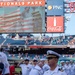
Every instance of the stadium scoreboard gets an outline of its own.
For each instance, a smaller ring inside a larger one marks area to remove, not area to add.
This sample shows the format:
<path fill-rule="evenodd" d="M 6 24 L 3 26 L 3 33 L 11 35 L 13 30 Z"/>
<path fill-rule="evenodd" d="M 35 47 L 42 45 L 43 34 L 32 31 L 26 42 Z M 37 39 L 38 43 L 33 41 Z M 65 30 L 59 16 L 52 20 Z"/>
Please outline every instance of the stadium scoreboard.
<path fill-rule="evenodd" d="M 64 4 L 63 0 L 0 0 L 0 33 L 23 33 L 27 32 L 31 33 L 30 32 L 34 33 L 35 32 L 40 32 L 38 33 L 43 32 L 56 33 L 60 33 L 64 32 L 64 11 L 63 13 L 64 8 L 63 4 Z M 47 14 L 47 15 L 45 14 L 46 12 Z M 60 24 L 59 22 L 60 19 Z"/>

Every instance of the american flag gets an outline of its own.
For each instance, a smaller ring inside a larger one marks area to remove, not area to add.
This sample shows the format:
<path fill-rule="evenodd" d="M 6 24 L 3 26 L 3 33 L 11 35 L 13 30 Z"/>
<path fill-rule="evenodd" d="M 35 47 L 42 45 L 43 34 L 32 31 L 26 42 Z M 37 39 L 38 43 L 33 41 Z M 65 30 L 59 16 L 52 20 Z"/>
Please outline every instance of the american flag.
<path fill-rule="evenodd" d="M 39 11 L 35 11 L 34 13 L 34 10 L 31 14 L 33 15 L 25 18 L 24 19 L 21 12 L 19 8 L 18 9 L 8 14 L 1 15 L 0 18 L 0 32 L 38 32 L 42 31 L 42 22 L 41 13 L 40 15 Z M 23 12 L 24 15 L 26 12 Z M 28 16 L 28 13 L 27 14 Z"/>
<path fill-rule="evenodd" d="M 33 27 L 31 26 L 31 28 L 27 28 L 30 27 L 28 25 L 32 25 L 33 23 L 30 18 L 29 20 L 28 18 L 24 20 L 24 19 L 21 18 L 21 13 L 19 9 L 17 9 L 17 10 L 8 14 L 4 14 L 3 16 L 0 16 L 0 32 L 24 32 L 28 31 Z"/>

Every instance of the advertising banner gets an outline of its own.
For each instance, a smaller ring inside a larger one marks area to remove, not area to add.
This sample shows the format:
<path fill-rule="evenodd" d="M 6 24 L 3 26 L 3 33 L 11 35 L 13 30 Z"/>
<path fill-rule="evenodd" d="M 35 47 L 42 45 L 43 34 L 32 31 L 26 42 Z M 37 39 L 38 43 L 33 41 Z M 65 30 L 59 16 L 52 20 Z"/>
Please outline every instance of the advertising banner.
<path fill-rule="evenodd" d="M 64 32 L 64 20 L 63 16 L 56 16 L 52 17 L 47 17 L 47 32 L 53 33 L 51 32 L 55 33 L 58 32 L 56 33 Z"/>
<path fill-rule="evenodd" d="M 47 0 L 47 16 L 54 16 L 58 15 L 56 16 L 60 15 L 58 16 L 63 15 L 64 11 L 63 13 L 63 0 Z"/>

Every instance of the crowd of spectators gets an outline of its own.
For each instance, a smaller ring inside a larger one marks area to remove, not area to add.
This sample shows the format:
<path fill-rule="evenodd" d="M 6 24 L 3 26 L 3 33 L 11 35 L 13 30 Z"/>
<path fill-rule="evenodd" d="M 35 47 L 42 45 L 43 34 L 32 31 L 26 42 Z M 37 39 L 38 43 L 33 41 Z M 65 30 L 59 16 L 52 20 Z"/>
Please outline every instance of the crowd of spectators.
<path fill-rule="evenodd" d="M 1 35 L 0 38 L 0 44 L 3 45 L 62 45 L 75 44 L 75 40 L 73 39 L 75 39 L 75 35 L 71 35 L 57 36 L 56 37 L 54 36 L 55 37 L 43 35 L 44 36 L 31 36 L 29 35 L 25 36 L 21 36 L 17 35 L 19 36 L 8 36 L 5 38 L 4 39 Z"/>
<path fill-rule="evenodd" d="M 11 54 L 7 52 L 3 52 L 7 55 L 9 61 L 10 60 L 16 60 L 16 61 L 25 59 L 26 57 L 30 59 L 31 60 L 33 60 L 33 58 L 37 58 L 39 60 L 43 58 L 47 59 L 46 58 L 47 55 L 45 54 L 35 54 L 23 53 Z M 64 59 L 68 58 L 68 60 L 71 60 L 73 58 L 75 58 L 75 54 L 62 54 L 61 56 L 61 60 Z M 75 59 L 74 59 L 74 60 L 75 60 Z"/>

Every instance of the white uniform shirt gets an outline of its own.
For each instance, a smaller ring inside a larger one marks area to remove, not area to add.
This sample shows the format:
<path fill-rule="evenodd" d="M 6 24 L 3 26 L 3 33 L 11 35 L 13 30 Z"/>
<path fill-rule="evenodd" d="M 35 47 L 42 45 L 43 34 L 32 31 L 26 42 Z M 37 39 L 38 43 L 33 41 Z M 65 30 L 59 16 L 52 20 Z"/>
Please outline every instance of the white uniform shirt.
<path fill-rule="evenodd" d="M 60 71 L 58 66 L 57 66 L 54 71 L 49 70 L 44 73 L 44 75 L 68 75 L 64 72 Z"/>
<path fill-rule="evenodd" d="M 60 68 L 65 71 L 65 65 L 60 65 Z"/>
<path fill-rule="evenodd" d="M 44 72 L 50 69 L 49 65 L 48 64 L 44 64 L 43 69 Z"/>
<path fill-rule="evenodd" d="M 30 70 L 31 72 L 32 66 L 30 64 L 26 65 L 25 64 L 21 64 L 20 66 L 22 70 L 22 75 L 29 75 Z"/>
<path fill-rule="evenodd" d="M 65 68 L 65 73 L 66 71 L 67 75 L 70 75 L 71 69 L 70 71 L 71 67 L 68 63 L 68 65 L 64 64 L 66 65 L 64 66 Z"/>
<path fill-rule="evenodd" d="M 70 73 L 71 75 L 75 75 L 75 65 L 73 64 L 72 64 L 70 69 Z"/>
<path fill-rule="evenodd" d="M 34 69 L 31 70 L 29 75 L 43 75 L 43 70 L 44 69 L 40 68 L 37 64 Z"/>
<path fill-rule="evenodd" d="M 9 66 L 9 62 L 8 62 L 6 54 L 2 52 L 0 52 L 0 59 L 1 61 L 4 65 L 4 69 L 3 74 L 5 74 L 10 73 Z"/>

